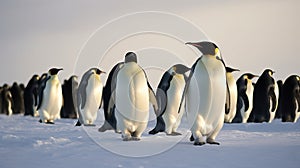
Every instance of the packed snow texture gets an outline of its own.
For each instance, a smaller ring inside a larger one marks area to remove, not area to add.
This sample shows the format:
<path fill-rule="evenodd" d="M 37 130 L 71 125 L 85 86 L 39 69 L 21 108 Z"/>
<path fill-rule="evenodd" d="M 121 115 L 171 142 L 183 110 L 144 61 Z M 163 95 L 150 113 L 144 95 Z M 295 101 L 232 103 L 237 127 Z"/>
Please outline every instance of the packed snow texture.
<path fill-rule="evenodd" d="M 168 136 L 164 133 L 160 133 L 156 135 L 148 135 L 148 131 L 154 127 L 156 120 L 150 121 L 146 130 L 142 136 L 141 141 L 134 141 L 126 142 L 122 141 L 121 136 L 113 131 L 107 131 L 103 133 L 98 132 L 98 128 L 103 124 L 103 112 L 101 108 L 98 114 L 98 118 L 96 122 L 97 127 L 74 127 L 76 120 L 72 119 L 61 119 L 56 121 L 54 125 L 42 124 L 38 122 L 38 118 L 34 118 L 29 116 L 15 115 L 12 116 L 0 115 L 0 160 L 1 168 L 12 167 L 28 167 L 32 168 L 39 167 L 52 167 L 57 168 L 64 167 L 91 167 L 142 168 L 153 167 L 157 168 L 162 167 L 232 167 L 282 167 L 286 168 L 293 167 L 298 168 L 300 165 L 300 123 L 283 123 L 279 120 L 275 120 L 271 123 L 224 124 L 223 128 L 216 140 L 222 144 L 220 146 L 214 145 L 195 146 L 189 140 L 190 134 L 184 117 L 179 130 L 183 135 L 179 136 Z"/>

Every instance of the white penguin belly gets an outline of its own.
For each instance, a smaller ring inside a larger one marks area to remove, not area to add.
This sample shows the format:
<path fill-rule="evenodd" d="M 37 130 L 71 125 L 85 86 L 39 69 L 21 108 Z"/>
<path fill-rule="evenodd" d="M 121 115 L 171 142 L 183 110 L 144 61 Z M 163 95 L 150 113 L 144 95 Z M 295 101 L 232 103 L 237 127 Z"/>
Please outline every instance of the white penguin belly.
<path fill-rule="evenodd" d="M 136 63 L 126 63 L 123 67 L 118 74 L 117 80 L 116 95 L 116 111 L 117 109 L 116 117 L 117 121 L 118 129 L 122 130 L 127 129 L 132 132 L 136 131 L 140 125 L 142 127 L 139 131 L 143 132 L 148 122 L 149 114 L 149 94 L 148 89 L 147 80 L 143 71 Z"/>
<path fill-rule="evenodd" d="M 53 120 L 51 121 L 58 119 L 60 116 L 60 110 L 62 106 L 62 90 L 61 85 L 57 80 L 53 79 L 54 80 L 48 79 L 50 80 L 52 80 L 47 83 L 43 93 L 43 97 L 41 109 L 42 110 L 40 114 L 45 120 Z"/>
<path fill-rule="evenodd" d="M 171 80 L 169 89 L 167 91 L 167 105 L 164 113 L 162 116 L 165 123 L 166 132 L 170 134 L 173 132 L 175 132 L 181 121 L 182 116 L 184 112 L 184 110 L 181 110 L 178 114 L 178 108 L 179 110 L 180 103 L 185 85 L 185 80 L 183 75 L 179 74 L 175 75 L 174 75 L 172 80 Z M 184 100 L 182 106 L 183 108 L 184 106 Z"/>
<path fill-rule="evenodd" d="M 224 122 L 224 115 L 226 95 L 226 84 L 225 69 L 220 61 L 212 60 L 212 58 L 203 57 L 197 64 L 194 70 L 194 73 L 191 79 L 190 85 L 187 92 L 187 111 L 188 121 L 190 124 L 192 132 L 200 131 L 202 135 L 207 135 L 211 134 L 218 125 L 222 124 L 221 121 Z"/>
<path fill-rule="evenodd" d="M 86 90 L 86 100 L 85 105 L 83 109 L 81 109 L 82 113 L 82 116 L 84 124 L 93 124 L 97 117 L 97 113 L 100 106 L 102 95 L 103 85 L 101 81 L 100 77 L 96 76 L 94 74 L 89 78 L 88 83 Z"/>
<path fill-rule="evenodd" d="M 242 117 L 242 123 L 247 123 L 247 121 L 253 108 L 253 94 L 254 88 L 252 84 L 252 82 L 248 82 L 247 87 L 246 94 L 248 98 L 249 106 L 246 112 L 244 107 L 244 110 L 241 111 Z"/>

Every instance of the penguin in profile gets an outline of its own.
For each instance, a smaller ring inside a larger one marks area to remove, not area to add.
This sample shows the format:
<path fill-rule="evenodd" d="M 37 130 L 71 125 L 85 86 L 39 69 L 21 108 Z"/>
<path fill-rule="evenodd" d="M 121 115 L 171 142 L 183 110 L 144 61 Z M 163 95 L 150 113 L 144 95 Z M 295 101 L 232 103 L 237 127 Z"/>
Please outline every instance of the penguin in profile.
<path fill-rule="evenodd" d="M 23 114 L 25 113 L 24 100 L 24 94 L 22 89 L 19 84 L 18 85 L 15 81 L 11 87 L 10 86 L 10 90 L 12 97 L 13 103 L 11 104 L 13 104 L 12 108 L 13 110 L 13 114 Z"/>
<path fill-rule="evenodd" d="M 73 75 L 68 80 L 64 80 L 64 82 L 62 86 L 63 100 L 63 105 L 60 112 L 61 118 L 67 118 L 76 119 L 78 118 L 77 109 L 77 91 L 78 87 L 77 76 Z"/>
<path fill-rule="evenodd" d="M 46 78 L 41 82 L 41 87 L 39 91 L 39 100 L 37 109 L 39 113 L 40 117 L 40 121 L 41 123 L 54 124 L 54 120 L 60 118 L 60 111 L 62 106 L 63 100 L 61 84 L 58 77 L 58 72 L 64 69 L 60 68 L 51 68 L 48 72 L 48 74 Z"/>
<path fill-rule="evenodd" d="M 238 99 L 236 111 L 236 114 L 232 122 L 235 123 L 247 123 L 247 121 L 249 117 L 253 107 L 253 96 L 254 88 L 253 84 L 252 79 L 259 76 L 250 73 L 246 73 L 242 75 L 239 78 L 236 83 L 238 92 Z"/>
<path fill-rule="evenodd" d="M 300 77 L 297 75 L 290 75 L 285 81 L 282 87 L 282 105 L 281 109 L 282 115 L 282 122 L 297 122 L 298 119 L 300 115 Z"/>
<path fill-rule="evenodd" d="M 12 96 L 10 90 L 9 91 L 9 86 L 6 84 L 4 84 L 2 88 L 1 86 L 0 93 L 1 100 L 0 104 L 1 104 L 0 114 L 5 114 L 9 116 L 11 116 L 13 113 L 13 108 L 12 110 L 13 103 L 12 105 L 13 101 Z"/>
<path fill-rule="evenodd" d="M 277 119 L 281 119 L 282 117 L 282 110 L 281 112 L 282 104 L 282 100 L 283 102 L 282 96 L 283 92 L 282 94 L 283 81 L 282 80 L 278 80 L 277 83 L 277 84 L 279 91 L 278 105 L 277 109 L 275 113 L 275 118 Z"/>
<path fill-rule="evenodd" d="M 187 43 L 186 44 L 196 47 L 203 55 L 193 64 L 185 89 L 184 94 L 182 94 L 186 96 L 186 106 L 188 123 L 192 133 L 190 140 L 194 141 L 194 145 L 203 145 L 206 143 L 219 145 L 220 143 L 215 141 L 215 139 L 221 129 L 222 129 L 224 121 L 224 115 L 226 99 L 226 92 L 227 88 L 226 81 L 226 73 L 225 64 L 221 56 L 219 48 L 213 42 L 203 41 L 205 42 Z M 204 137 L 207 137 L 205 142 Z"/>
<path fill-rule="evenodd" d="M 227 90 L 226 95 L 225 111 L 225 115 L 224 122 L 227 123 L 231 123 L 236 114 L 237 96 L 237 88 L 236 81 L 233 76 L 232 73 L 236 71 L 240 71 L 241 70 L 230 68 L 232 67 L 226 67 Z"/>
<path fill-rule="evenodd" d="M 180 123 L 184 112 L 184 108 L 179 110 L 180 104 L 184 89 L 186 83 L 187 77 L 185 73 L 191 69 L 181 64 L 177 64 L 169 68 L 163 75 L 158 86 L 156 93 L 156 97 L 158 105 L 157 118 L 156 127 L 148 133 L 151 134 L 155 134 L 159 132 L 166 132 L 167 135 L 182 135 L 176 131 Z M 185 106 L 183 103 L 181 107 Z"/>
<path fill-rule="evenodd" d="M 95 126 L 94 122 L 97 118 L 97 113 L 99 108 L 101 104 L 102 98 L 103 85 L 100 76 L 104 72 L 97 68 L 92 68 L 85 72 L 80 82 L 77 93 L 77 108 L 79 116 L 78 122 L 77 122 L 76 126 L 81 126 L 82 124 L 86 126 Z"/>
<path fill-rule="evenodd" d="M 278 95 L 279 93 L 277 84 L 272 76 L 273 76 L 274 72 L 270 69 L 266 69 L 259 78 L 256 83 L 254 87 L 253 100 L 253 107 L 252 111 L 248 120 L 248 122 L 259 122 L 257 123 L 266 122 L 272 122 L 275 116 L 275 112 L 277 108 L 278 104 Z"/>
<path fill-rule="evenodd" d="M 118 132 L 116 129 L 116 126 L 117 122 L 115 116 L 115 101 L 110 99 L 112 98 L 112 94 L 115 90 L 116 89 L 116 85 L 117 75 L 122 66 L 123 66 L 124 62 L 119 62 L 121 63 L 117 63 L 111 70 L 106 81 L 105 87 L 103 89 L 103 97 L 102 95 L 104 112 L 105 121 L 103 125 L 97 130 L 100 132 L 104 132 L 107 130 L 114 130 Z M 109 104 L 110 100 L 112 101 L 111 106 L 113 107 L 109 107 Z"/>
<path fill-rule="evenodd" d="M 149 113 L 149 100 L 153 104 L 155 112 L 158 109 L 156 100 L 155 95 L 148 81 L 146 74 L 142 68 L 137 64 L 137 58 L 136 54 L 132 52 L 128 52 L 125 56 L 125 61 L 123 67 L 119 71 L 117 75 L 116 90 L 113 94 L 113 99 L 115 103 L 115 114 L 117 122 L 117 129 L 121 131 L 122 135 L 123 141 L 139 140 L 143 132 L 146 128 L 148 123 Z M 110 100 L 110 105 L 112 102 Z M 108 106 L 112 107 L 111 105 Z"/>

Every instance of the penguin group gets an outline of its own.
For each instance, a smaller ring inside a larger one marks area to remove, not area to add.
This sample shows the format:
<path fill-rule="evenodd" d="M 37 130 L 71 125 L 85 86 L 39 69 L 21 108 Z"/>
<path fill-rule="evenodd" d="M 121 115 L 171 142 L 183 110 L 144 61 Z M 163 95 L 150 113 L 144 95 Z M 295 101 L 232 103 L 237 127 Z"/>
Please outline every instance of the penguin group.
<path fill-rule="evenodd" d="M 102 132 L 112 130 L 120 134 L 123 141 L 139 141 L 148 124 L 150 113 L 152 107 L 156 117 L 156 126 L 147 133 L 153 135 L 163 131 L 167 136 L 178 136 L 183 135 L 177 130 L 184 115 L 191 132 L 190 140 L 195 145 L 200 146 L 206 144 L 220 145 L 216 138 L 225 123 L 272 122 L 275 118 L 280 119 L 284 122 L 296 122 L 300 115 L 300 78 L 297 74 L 289 76 L 284 82 L 280 80 L 276 81 L 273 76 L 274 70 L 266 69 L 259 75 L 248 72 L 243 74 L 236 80 L 232 74 L 240 70 L 226 65 L 219 48 L 215 43 L 207 41 L 189 42 L 185 44 L 198 50 L 201 54 L 191 67 L 181 64 L 172 65 L 163 74 L 155 92 L 150 84 L 146 72 L 138 63 L 138 55 L 133 52 L 126 53 L 124 60 L 114 65 L 108 74 L 105 86 L 100 76 L 107 74 L 97 67 L 89 68 L 82 76 L 79 82 L 79 76 L 73 75 L 61 83 L 58 76 L 62 68 L 50 68 L 47 73 L 33 75 L 26 85 L 14 82 L 11 86 L 4 84 L 0 89 L 0 113 L 8 115 L 17 114 L 22 114 L 40 118 L 39 123 L 54 124 L 57 119 L 64 118 L 78 119 L 75 126 L 96 126 L 96 121 L 99 109 L 103 107 L 105 121 L 98 131 Z"/>

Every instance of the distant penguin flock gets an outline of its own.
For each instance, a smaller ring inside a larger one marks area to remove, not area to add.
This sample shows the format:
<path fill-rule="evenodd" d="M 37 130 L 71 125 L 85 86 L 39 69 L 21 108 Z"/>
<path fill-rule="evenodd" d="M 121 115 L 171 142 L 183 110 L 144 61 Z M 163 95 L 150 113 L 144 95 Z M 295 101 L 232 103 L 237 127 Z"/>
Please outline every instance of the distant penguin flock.
<path fill-rule="evenodd" d="M 99 113 L 99 109 L 103 107 L 105 121 L 98 131 L 102 132 L 112 130 L 120 134 L 123 141 L 139 141 L 148 124 L 151 105 L 156 117 L 156 126 L 147 133 L 153 135 L 163 131 L 167 136 L 179 136 L 183 134 L 177 131 L 183 117 L 185 116 L 191 133 L 190 141 L 195 145 L 200 146 L 206 144 L 220 145 L 216 138 L 225 123 L 246 123 L 251 122 L 260 123 L 264 122 L 270 123 L 275 119 L 279 119 L 283 122 L 296 122 L 300 116 L 300 76 L 292 74 L 285 81 L 281 80 L 276 81 L 273 76 L 276 71 L 266 68 L 260 76 L 249 72 L 244 73 L 236 80 L 233 73 L 240 70 L 226 65 L 219 48 L 215 43 L 208 41 L 187 42 L 186 45 L 194 47 L 202 54 L 191 67 L 180 63 L 171 66 L 163 74 L 155 91 L 150 84 L 146 72 L 138 63 L 138 56 L 133 52 L 126 53 L 123 61 L 115 64 L 108 74 L 105 86 L 100 77 L 106 73 L 97 67 L 90 68 L 83 74 L 80 81 L 78 76 L 73 75 L 61 83 L 58 76 L 62 68 L 50 68 L 47 73 L 40 75 L 34 74 L 26 85 L 15 82 L 10 86 L 6 83 L 0 89 L 0 114 L 8 115 L 19 114 L 27 116 L 40 117 L 39 122 L 53 125 L 58 118 L 69 118 L 78 120 L 75 126 L 96 126 L 95 122 Z M 254 78 L 258 78 L 254 84 Z"/>

